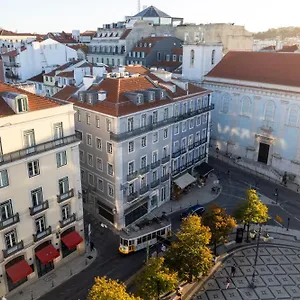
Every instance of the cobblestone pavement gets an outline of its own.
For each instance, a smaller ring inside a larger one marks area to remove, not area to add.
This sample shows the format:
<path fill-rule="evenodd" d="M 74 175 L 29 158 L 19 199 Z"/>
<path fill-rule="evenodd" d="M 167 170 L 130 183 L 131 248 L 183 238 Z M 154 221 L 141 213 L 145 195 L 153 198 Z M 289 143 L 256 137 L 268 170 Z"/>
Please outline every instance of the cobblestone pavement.
<path fill-rule="evenodd" d="M 234 300 L 239 299 L 243 300 L 274 299 L 283 299 L 300 300 L 300 249 L 291 247 L 275 246 L 260 246 L 259 251 L 256 268 L 257 273 L 255 283 L 255 288 L 250 288 L 249 285 L 251 281 L 253 272 L 253 266 L 255 258 L 256 249 L 254 246 L 235 253 L 224 262 L 219 270 L 205 283 L 200 292 L 194 295 L 191 299 L 196 300 Z M 226 290 L 226 281 L 231 271 L 231 266 L 235 264 L 237 266 L 235 276 L 231 278 L 229 287 Z"/>

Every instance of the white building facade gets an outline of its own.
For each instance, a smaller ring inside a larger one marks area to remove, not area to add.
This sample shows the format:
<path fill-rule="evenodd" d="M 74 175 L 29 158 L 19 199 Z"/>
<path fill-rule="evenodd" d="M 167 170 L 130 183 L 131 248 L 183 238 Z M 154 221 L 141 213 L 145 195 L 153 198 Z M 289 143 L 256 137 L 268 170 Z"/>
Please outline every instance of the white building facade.
<path fill-rule="evenodd" d="M 79 140 L 75 137 L 74 122 L 74 111 L 72 105 L 59 105 L 52 101 L 0 83 L 0 189 L 0 246 L 2 250 L 0 254 L 0 271 L 1 277 L 0 294 L 13 298 L 13 294 L 20 292 L 23 287 L 30 284 L 63 264 L 85 253 L 83 214 L 81 195 L 81 184 L 79 168 Z"/>

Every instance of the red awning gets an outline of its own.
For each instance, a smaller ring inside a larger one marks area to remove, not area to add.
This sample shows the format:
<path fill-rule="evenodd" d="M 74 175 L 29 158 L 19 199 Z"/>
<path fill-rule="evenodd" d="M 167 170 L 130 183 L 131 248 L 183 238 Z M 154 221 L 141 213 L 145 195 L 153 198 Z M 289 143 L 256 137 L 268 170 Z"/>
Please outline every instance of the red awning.
<path fill-rule="evenodd" d="M 42 263 L 44 265 L 52 261 L 56 258 L 60 256 L 59 252 L 56 250 L 52 244 L 49 245 L 43 248 L 37 252 L 36 251 L 36 255 L 38 258 Z"/>
<path fill-rule="evenodd" d="M 74 248 L 83 241 L 83 239 L 79 234 L 78 232 L 74 231 L 72 231 L 61 238 L 63 242 L 68 248 L 69 250 Z"/>
<path fill-rule="evenodd" d="M 6 271 L 8 275 L 14 283 L 15 283 L 23 279 L 33 272 L 32 268 L 30 266 L 25 260 L 22 260 L 18 262 L 10 267 L 6 269 Z"/>

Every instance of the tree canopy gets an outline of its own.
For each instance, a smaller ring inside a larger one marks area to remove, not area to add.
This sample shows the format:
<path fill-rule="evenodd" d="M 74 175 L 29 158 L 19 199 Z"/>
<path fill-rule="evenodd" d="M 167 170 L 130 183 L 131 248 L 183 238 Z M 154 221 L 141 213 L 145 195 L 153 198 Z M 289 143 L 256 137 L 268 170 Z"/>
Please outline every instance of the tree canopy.
<path fill-rule="evenodd" d="M 260 40 L 269 39 L 275 39 L 278 37 L 282 39 L 300 36 L 300 27 L 281 27 L 279 28 L 270 28 L 269 30 L 262 32 L 255 33 L 254 36 L 255 39 L 262 39 Z"/>
<path fill-rule="evenodd" d="M 178 283 L 178 278 L 177 273 L 164 266 L 164 257 L 157 257 L 159 258 L 152 257 L 147 263 L 143 270 L 136 279 L 137 291 L 139 296 L 140 296 L 145 300 L 150 300 L 155 298 L 158 299 L 160 295 L 174 290 Z"/>
<path fill-rule="evenodd" d="M 96 277 L 95 279 L 95 283 L 90 290 L 88 295 L 87 300 L 121 300 L 119 299 L 126 300 L 142 300 L 139 298 L 129 294 L 126 292 L 126 288 L 124 284 L 117 281 L 110 279 L 105 278 L 107 277 Z"/>
<path fill-rule="evenodd" d="M 176 241 L 172 243 L 167 252 L 165 257 L 166 263 L 172 270 L 177 271 L 180 278 L 184 280 L 192 281 L 198 278 L 202 275 L 206 275 L 212 265 L 213 256 L 208 246 L 211 239 L 211 233 L 209 228 L 202 225 L 200 216 L 189 216 L 188 218 L 184 219 L 181 225 L 181 228 L 176 235 L 177 239 Z"/>

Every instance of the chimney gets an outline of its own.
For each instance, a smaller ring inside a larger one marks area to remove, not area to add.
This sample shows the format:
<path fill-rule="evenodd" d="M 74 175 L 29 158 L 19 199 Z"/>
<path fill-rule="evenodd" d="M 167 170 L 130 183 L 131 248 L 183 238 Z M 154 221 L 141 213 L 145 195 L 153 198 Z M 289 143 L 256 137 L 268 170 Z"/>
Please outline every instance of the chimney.
<path fill-rule="evenodd" d="M 106 99 L 107 93 L 107 92 L 103 90 L 99 90 L 101 91 L 98 91 L 98 101 L 104 101 Z"/>

